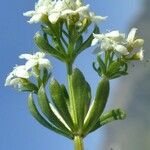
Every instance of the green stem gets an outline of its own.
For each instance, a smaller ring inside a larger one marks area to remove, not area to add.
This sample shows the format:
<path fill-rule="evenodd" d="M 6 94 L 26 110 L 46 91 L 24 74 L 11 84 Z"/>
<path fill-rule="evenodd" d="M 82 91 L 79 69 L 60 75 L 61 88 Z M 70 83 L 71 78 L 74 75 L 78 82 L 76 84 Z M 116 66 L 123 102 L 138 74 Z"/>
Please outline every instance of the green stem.
<path fill-rule="evenodd" d="M 74 150 L 84 150 L 83 142 L 83 138 L 79 136 L 75 136 L 74 141 Z"/>
<path fill-rule="evenodd" d="M 76 129 L 77 129 L 77 114 L 75 106 L 76 106 L 75 102 L 74 93 L 72 86 L 72 63 L 68 63 L 67 66 L 67 70 L 68 84 L 69 95 L 70 101 L 70 108 L 71 114 L 73 121 L 74 124 Z"/>

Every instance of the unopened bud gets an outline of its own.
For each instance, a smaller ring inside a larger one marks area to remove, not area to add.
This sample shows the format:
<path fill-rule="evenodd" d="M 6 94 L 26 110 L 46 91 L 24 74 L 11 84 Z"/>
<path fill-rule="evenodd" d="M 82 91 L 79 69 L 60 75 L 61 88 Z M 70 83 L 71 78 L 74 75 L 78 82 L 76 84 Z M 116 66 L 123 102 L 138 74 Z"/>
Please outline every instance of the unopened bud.
<path fill-rule="evenodd" d="M 133 48 L 139 48 L 143 47 L 144 43 L 144 40 L 142 39 L 138 39 L 136 40 L 135 40 L 133 44 Z"/>
<path fill-rule="evenodd" d="M 133 55 L 131 59 L 134 60 L 138 60 L 142 61 L 144 57 L 144 50 L 142 48 L 140 51 Z"/>

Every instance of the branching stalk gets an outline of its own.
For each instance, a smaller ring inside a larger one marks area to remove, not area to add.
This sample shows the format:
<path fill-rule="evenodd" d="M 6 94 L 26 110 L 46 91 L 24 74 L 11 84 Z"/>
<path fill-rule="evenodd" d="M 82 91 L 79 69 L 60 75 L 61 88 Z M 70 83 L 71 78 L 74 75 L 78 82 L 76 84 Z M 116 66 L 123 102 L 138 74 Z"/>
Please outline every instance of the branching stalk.
<path fill-rule="evenodd" d="M 74 150 L 84 150 L 83 139 L 83 138 L 79 136 L 75 136 L 74 141 Z"/>

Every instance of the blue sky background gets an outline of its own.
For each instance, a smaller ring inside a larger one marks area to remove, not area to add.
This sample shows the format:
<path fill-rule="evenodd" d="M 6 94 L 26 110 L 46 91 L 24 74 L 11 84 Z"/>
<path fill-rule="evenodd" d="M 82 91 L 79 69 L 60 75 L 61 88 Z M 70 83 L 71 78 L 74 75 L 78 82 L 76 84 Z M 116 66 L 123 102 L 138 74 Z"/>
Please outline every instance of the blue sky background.
<path fill-rule="evenodd" d="M 67 150 L 72 150 L 73 146 L 71 141 L 48 130 L 37 123 L 32 117 L 29 112 L 27 108 L 27 93 L 19 93 L 12 88 L 4 87 L 4 82 L 7 75 L 12 69 L 16 64 L 22 64 L 23 62 L 18 59 L 18 56 L 23 53 L 29 53 L 37 50 L 37 49 L 33 42 L 33 37 L 35 32 L 39 30 L 39 25 L 30 25 L 26 22 L 27 18 L 23 17 L 22 13 L 28 10 L 33 9 L 35 1 L 31 0 L 23 0 L 25 1 L 16 0 L 10 1 L 6 0 L 1 2 L 0 17 L 0 48 L 1 52 L 0 57 L 0 69 L 1 67 L 0 76 L 0 150 Z M 132 21 L 138 14 L 140 12 L 141 0 L 86 0 L 86 4 L 87 3 L 91 4 L 91 9 L 95 11 L 98 14 L 104 16 L 109 16 L 108 20 L 100 25 L 101 31 L 117 29 L 121 30 L 123 32 L 128 32 L 128 26 Z M 80 55 L 76 62 L 75 66 L 79 67 L 84 73 L 88 81 L 92 86 L 92 90 L 94 94 L 96 85 L 98 78 L 96 74 L 93 70 L 91 66 L 94 57 L 91 53 L 93 50 L 89 49 L 81 55 Z M 101 149 L 102 143 L 104 139 L 105 133 L 104 127 L 103 130 L 99 130 L 85 139 L 85 150 L 96 150 Z M 65 67 L 59 62 L 54 59 L 51 59 L 54 67 L 54 74 L 55 78 L 61 82 L 65 82 Z M 112 84 L 114 87 L 116 81 L 113 81 Z"/>

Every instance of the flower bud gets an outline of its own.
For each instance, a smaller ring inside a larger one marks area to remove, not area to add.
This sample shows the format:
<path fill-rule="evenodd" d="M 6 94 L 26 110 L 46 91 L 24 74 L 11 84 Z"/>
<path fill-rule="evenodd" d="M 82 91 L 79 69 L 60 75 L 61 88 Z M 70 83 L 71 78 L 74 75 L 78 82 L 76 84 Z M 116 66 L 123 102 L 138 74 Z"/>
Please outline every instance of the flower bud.
<path fill-rule="evenodd" d="M 140 51 L 133 55 L 131 59 L 133 60 L 137 60 L 138 62 L 138 60 L 142 61 L 144 57 L 144 50 L 142 48 Z"/>
<path fill-rule="evenodd" d="M 142 39 L 138 39 L 134 41 L 133 46 L 135 48 L 141 48 L 143 46 L 144 42 L 144 40 Z"/>

